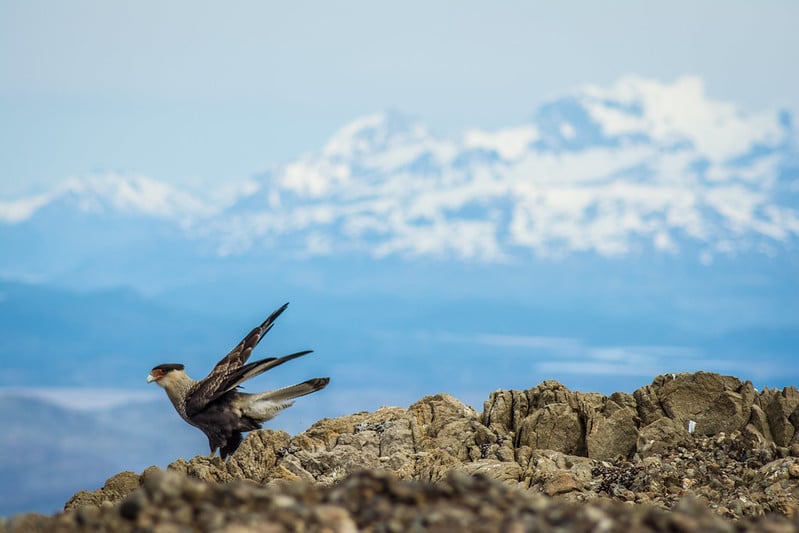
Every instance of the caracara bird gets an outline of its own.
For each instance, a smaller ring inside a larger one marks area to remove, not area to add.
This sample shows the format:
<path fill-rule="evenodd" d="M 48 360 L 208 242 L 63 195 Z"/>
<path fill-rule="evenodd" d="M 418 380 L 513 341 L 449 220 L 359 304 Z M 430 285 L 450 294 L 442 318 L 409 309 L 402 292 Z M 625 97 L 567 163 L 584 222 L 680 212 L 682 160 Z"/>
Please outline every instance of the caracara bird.
<path fill-rule="evenodd" d="M 239 392 L 238 387 L 245 381 L 286 362 L 312 352 L 303 351 L 281 357 L 272 357 L 245 364 L 259 341 L 271 328 L 275 319 L 288 307 L 288 302 L 274 312 L 259 326 L 253 329 L 241 342 L 216 365 L 207 377 L 199 381 L 193 379 L 185 373 L 183 364 L 162 364 L 154 367 L 147 377 L 147 382 L 155 382 L 163 388 L 177 411 L 185 421 L 203 431 L 208 438 L 212 457 L 218 448 L 223 460 L 237 449 L 242 440 L 242 432 L 259 429 L 262 423 L 273 418 L 282 410 L 294 404 L 290 400 L 323 389 L 329 382 L 329 378 L 315 378 L 296 385 L 265 392 L 252 394 Z"/>

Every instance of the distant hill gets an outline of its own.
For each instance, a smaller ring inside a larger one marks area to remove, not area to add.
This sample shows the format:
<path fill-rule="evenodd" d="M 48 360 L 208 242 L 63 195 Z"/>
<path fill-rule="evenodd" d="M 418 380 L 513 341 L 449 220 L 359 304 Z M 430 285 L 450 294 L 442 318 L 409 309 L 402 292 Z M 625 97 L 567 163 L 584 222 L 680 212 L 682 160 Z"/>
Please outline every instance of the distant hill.
<path fill-rule="evenodd" d="M 144 468 L 152 463 L 165 464 L 188 451 L 200 453 L 201 449 L 193 448 L 194 436 L 180 425 L 163 406 L 139 404 L 106 412 L 72 410 L 26 395 L 0 392 L 0 417 L 3 421 L 4 430 L 0 436 L 0 446 L 4 452 L 0 460 L 0 484 L 3 488 L 4 497 L 0 503 L 0 515 L 29 511 L 54 512 L 60 508 L 59 502 L 74 492 L 76 487 L 101 485 L 106 476 L 119 470 Z"/>

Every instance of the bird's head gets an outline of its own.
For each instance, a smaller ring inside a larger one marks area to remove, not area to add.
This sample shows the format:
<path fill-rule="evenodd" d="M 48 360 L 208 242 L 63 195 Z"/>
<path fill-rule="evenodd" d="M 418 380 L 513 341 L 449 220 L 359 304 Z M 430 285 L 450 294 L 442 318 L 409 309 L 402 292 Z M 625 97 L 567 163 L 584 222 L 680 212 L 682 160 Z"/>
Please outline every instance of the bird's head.
<path fill-rule="evenodd" d="M 165 388 L 174 380 L 185 377 L 184 364 L 174 363 L 162 364 L 153 368 L 147 377 L 147 383 L 155 382 L 159 385 Z"/>

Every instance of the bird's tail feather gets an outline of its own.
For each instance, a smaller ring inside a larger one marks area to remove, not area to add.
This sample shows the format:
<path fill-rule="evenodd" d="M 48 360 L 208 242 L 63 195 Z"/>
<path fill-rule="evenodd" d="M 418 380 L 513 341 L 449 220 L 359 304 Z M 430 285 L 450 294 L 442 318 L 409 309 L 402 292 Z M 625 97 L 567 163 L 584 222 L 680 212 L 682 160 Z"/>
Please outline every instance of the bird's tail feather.
<path fill-rule="evenodd" d="M 277 402 L 297 398 L 322 389 L 329 383 L 330 378 L 314 378 L 295 385 L 260 393 L 254 395 L 256 400 L 267 400 Z"/>
<path fill-rule="evenodd" d="M 312 393 L 325 387 L 329 383 L 329 378 L 315 378 L 305 382 L 288 387 L 260 393 L 246 395 L 247 400 L 243 407 L 244 414 L 260 423 L 270 420 L 282 410 L 291 406 L 294 402 L 289 400 Z"/>

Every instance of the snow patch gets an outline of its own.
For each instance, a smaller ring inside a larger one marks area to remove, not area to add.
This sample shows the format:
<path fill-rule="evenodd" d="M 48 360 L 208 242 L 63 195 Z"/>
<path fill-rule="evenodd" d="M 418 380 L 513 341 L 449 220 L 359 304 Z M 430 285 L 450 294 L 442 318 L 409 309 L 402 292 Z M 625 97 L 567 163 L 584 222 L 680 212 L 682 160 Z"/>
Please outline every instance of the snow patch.
<path fill-rule="evenodd" d="M 538 130 L 532 126 L 522 126 L 514 128 L 503 129 L 495 132 L 487 132 L 475 129 L 469 130 L 464 134 L 463 146 L 467 149 L 482 149 L 494 151 L 504 160 L 516 160 L 529 150 L 529 146 L 539 138 Z"/>

